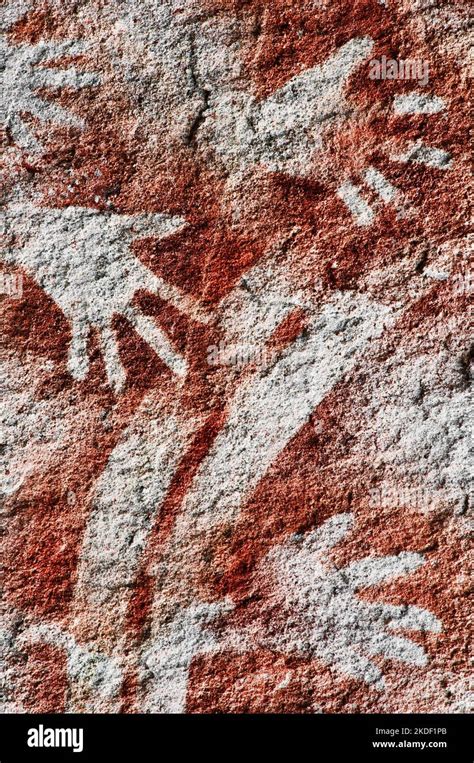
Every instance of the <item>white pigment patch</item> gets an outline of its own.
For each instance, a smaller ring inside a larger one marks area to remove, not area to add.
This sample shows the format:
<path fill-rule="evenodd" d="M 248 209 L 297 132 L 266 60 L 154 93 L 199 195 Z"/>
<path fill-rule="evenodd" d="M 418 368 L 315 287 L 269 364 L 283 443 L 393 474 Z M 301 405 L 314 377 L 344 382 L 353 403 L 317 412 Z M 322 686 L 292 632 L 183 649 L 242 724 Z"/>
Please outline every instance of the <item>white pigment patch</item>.
<path fill-rule="evenodd" d="M 360 192 L 360 188 L 349 181 L 345 181 L 338 189 L 337 194 L 347 207 L 354 218 L 357 225 L 364 227 L 372 224 L 375 216 L 373 211 L 369 204 L 362 196 Z"/>
<path fill-rule="evenodd" d="M 444 170 L 449 168 L 451 164 L 451 155 L 447 152 L 443 150 L 425 145 L 419 142 L 412 145 L 405 153 L 393 158 L 396 161 L 407 163 L 425 164 L 426 166 Z"/>
<path fill-rule="evenodd" d="M 369 167 L 363 174 L 366 182 L 380 197 L 385 203 L 393 201 L 397 195 L 398 191 L 385 177 L 382 173 L 373 167 Z"/>
<path fill-rule="evenodd" d="M 441 97 L 420 93 L 411 93 L 407 95 L 399 95 L 394 98 L 393 108 L 395 113 L 400 115 L 411 114 L 434 114 L 439 112 L 445 110 L 446 106 L 445 102 Z"/>

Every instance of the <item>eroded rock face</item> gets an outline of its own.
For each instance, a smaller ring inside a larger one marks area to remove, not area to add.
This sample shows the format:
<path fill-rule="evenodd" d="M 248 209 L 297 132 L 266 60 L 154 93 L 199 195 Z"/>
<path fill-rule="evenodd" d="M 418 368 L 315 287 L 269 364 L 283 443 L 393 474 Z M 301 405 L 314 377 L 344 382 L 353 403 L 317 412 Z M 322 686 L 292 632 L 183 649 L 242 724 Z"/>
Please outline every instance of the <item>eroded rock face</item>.
<path fill-rule="evenodd" d="M 472 478 L 470 305 L 472 241 L 468 240 L 469 114 L 468 3 L 360 0 L 222 3 L 213 0 L 75 1 L 10 0 L 3 9 L 4 123 L 2 301 L 1 500 L 6 519 L 6 610 L 1 641 L 5 659 L 6 710 L 45 712 L 464 712 L 468 710 L 468 541 Z"/>

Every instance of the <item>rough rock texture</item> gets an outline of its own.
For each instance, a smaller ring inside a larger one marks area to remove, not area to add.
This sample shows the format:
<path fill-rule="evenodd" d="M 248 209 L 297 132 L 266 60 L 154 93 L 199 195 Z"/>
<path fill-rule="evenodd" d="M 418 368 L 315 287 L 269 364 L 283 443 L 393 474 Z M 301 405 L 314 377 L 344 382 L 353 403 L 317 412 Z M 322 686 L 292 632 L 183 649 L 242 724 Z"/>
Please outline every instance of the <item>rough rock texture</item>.
<path fill-rule="evenodd" d="M 10 0 L 2 5 L 3 174 L 1 495 L 5 524 L 4 686 L 6 711 L 179 712 L 465 712 L 469 706 L 469 515 L 472 474 L 469 319 L 472 284 L 468 228 L 470 187 L 469 116 L 472 73 L 467 0 Z"/>

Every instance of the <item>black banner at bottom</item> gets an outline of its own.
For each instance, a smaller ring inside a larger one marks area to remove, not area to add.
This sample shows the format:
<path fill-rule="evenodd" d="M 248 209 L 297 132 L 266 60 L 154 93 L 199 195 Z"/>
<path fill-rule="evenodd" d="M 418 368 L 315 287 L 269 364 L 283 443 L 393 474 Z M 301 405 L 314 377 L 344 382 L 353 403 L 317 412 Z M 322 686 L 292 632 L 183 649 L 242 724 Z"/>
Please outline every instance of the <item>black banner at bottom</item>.
<path fill-rule="evenodd" d="M 164 715 L 82 715 L 78 714 L 48 715 L 1 715 L 0 763 L 22 763 L 26 761 L 113 761 L 118 760 L 157 761 L 180 755 L 185 756 L 200 754 L 206 757 L 222 759 L 230 755 L 281 754 L 289 748 L 293 760 L 299 756 L 313 760 L 330 760 L 332 755 L 349 760 L 357 756 L 373 760 L 391 760 L 448 761 L 452 763 L 471 763 L 474 759 L 472 743 L 470 739 L 471 717 L 467 715 Z"/>

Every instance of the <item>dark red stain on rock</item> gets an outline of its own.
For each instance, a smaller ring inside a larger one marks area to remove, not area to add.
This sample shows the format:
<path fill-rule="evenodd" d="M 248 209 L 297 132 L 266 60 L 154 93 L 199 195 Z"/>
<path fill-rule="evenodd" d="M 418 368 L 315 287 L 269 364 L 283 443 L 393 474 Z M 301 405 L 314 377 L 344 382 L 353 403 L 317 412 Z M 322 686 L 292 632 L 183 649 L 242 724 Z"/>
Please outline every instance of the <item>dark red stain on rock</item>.
<path fill-rule="evenodd" d="M 63 649 L 49 644 L 35 643 L 29 647 L 27 661 L 25 667 L 27 694 L 24 700 L 24 708 L 26 712 L 37 713 L 66 713 L 67 685 L 68 680 L 67 673 L 67 655 Z"/>

